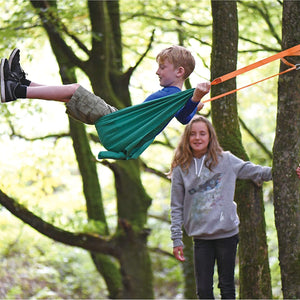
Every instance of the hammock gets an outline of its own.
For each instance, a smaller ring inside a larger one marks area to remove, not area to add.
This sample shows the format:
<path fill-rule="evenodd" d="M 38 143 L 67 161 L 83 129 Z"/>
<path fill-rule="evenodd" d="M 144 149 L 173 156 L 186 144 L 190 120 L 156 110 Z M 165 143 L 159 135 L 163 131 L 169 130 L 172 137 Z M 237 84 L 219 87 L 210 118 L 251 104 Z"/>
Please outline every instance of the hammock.
<path fill-rule="evenodd" d="M 194 89 L 190 89 L 168 96 L 125 108 L 104 116 L 97 120 L 95 124 L 101 144 L 109 151 L 101 151 L 98 155 L 99 159 L 109 158 L 116 159 L 136 159 L 153 141 L 158 134 L 164 129 L 174 116 L 179 109 L 184 106 L 188 99 L 192 96 Z M 277 59 L 280 59 L 291 68 L 243 87 L 233 90 L 203 101 L 203 103 L 212 101 L 230 94 L 257 83 L 293 70 L 300 70 L 300 64 L 293 65 L 282 58 L 288 56 L 300 55 L 300 45 L 293 47 L 237 70 L 217 78 L 211 82 L 211 85 L 216 85 Z"/>
<path fill-rule="evenodd" d="M 98 155 L 99 159 L 109 158 L 114 159 L 121 159 L 125 160 L 138 158 L 141 153 L 152 143 L 155 138 L 168 124 L 180 108 L 184 106 L 193 93 L 194 89 L 190 89 L 136 105 L 131 106 L 114 112 L 104 116 L 97 120 L 95 124 L 98 135 L 101 143 L 108 151 L 101 151 Z"/>

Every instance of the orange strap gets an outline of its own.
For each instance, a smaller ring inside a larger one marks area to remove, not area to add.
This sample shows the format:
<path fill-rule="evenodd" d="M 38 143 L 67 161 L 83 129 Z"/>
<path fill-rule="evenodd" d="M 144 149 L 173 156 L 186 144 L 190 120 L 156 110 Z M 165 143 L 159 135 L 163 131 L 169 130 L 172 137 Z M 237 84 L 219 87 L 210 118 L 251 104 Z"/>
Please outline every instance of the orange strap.
<path fill-rule="evenodd" d="M 224 82 L 237 76 L 271 62 L 275 60 L 280 59 L 287 65 L 291 66 L 291 68 L 274 75 L 268 77 L 250 84 L 242 87 L 222 94 L 214 97 L 207 100 L 202 101 L 203 103 L 212 101 L 233 93 L 258 83 L 274 77 L 288 72 L 299 68 L 299 64 L 295 65 L 288 62 L 282 57 L 291 56 L 296 56 L 300 55 L 300 44 L 298 45 L 280 52 L 267 58 L 263 59 L 259 61 L 242 68 L 229 73 L 215 79 L 211 83 L 211 85 L 216 85 L 220 83 Z"/>

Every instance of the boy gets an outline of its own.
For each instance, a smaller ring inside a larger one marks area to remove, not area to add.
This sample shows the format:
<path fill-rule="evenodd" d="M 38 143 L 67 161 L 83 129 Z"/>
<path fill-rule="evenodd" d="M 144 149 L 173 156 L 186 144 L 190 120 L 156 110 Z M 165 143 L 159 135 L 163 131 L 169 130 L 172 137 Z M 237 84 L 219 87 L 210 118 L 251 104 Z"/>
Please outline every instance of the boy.
<path fill-rule="evenodd" d="M 94 124 L 101 117 L 117 110 L 116 108 L 107 104 L 104 100 L 85 89 L 77 83 L 58 86 L 48 86 L 35 83 L 28 80 L 20 64 L 20 49 L 14 49 L 8 60 L 4 58 L 1 61 L 0 73 L 1 79 L 1 102 L 4 103 L 17 100 L 17 98 L 29 98 L 65 102 L 67 108 L 66 112 L 75 119 L 88 124 Z M 160 52 L 157 57 L 157 61 L 159 65 L 158 69 L 156 73 L 159 77 L 160 83 L 163 89 L 149 96 L 145 101 L 149 101 L 181 91 L 184 82 L 194 70 L 195 65 L 195 61 L 190 51 L 180 46 L 172 46 Z M 198 110 L 202 109 L 203 105 L 200 101 L 203 96 L 209 92 L 210 88 L 210 82 L 198 84 L 191 99 L 186 103 L 184 107 L 177 112 L 175 116 L 182 124 L 187 124 Z"/>

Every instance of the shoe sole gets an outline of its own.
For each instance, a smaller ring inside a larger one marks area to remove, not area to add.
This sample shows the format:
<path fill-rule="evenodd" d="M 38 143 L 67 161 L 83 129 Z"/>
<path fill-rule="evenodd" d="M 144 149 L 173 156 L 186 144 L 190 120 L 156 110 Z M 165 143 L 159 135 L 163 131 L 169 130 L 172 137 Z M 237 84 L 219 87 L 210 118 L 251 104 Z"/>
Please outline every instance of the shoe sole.
<path fill-rule="evenodd" d="M 10 55 L 8 61 L 9 66 L 9 70 L 11 70 L 11 65 L 13 60 L 15 56 L 20 50 L 17 48 L 15 48 Z"/>
<path fill-rule="evenodd" d="M 4 65 L 5 59 L 1 59 L 0 74 L 0 79 L 1 83 L 0 81 L 1 87 L 1 102 L 4 103 L 6 102 L 5 92 L 5 88 L 4 71 Z"/>

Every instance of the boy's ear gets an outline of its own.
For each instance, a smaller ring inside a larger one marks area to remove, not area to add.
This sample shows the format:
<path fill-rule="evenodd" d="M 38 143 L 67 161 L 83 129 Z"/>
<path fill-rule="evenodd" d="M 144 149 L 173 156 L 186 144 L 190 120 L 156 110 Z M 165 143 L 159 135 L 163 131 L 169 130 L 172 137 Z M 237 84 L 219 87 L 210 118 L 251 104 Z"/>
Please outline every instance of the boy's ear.
<path fill-rule="evenodd" d="M 177 74 L 179 78 L 180 77 L 184 76 L 185 72 L 185 71 L 184 67 L 180 66 L 177 70 Z"/>

